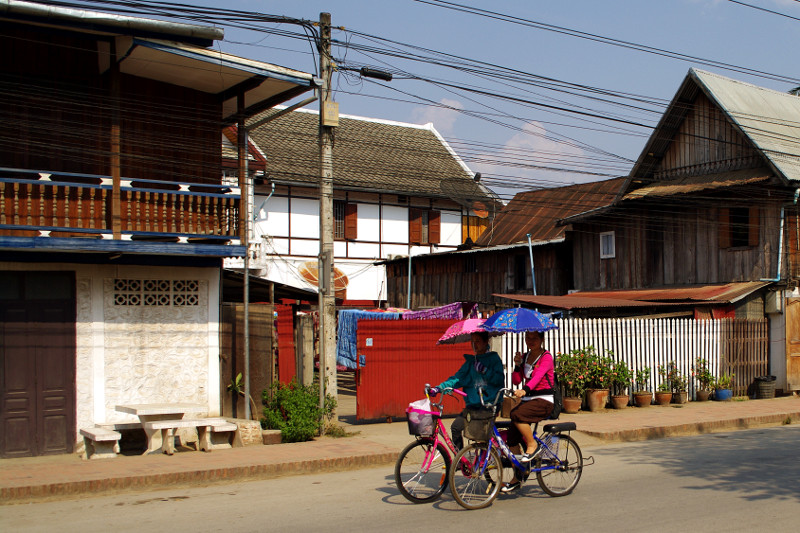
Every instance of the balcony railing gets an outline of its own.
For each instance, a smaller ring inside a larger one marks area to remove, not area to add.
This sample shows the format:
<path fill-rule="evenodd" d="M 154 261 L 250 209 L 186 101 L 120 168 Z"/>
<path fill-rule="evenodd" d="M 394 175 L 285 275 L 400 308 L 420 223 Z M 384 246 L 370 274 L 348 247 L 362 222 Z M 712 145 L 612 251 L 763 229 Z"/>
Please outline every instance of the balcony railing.
<path fill-rule="evenodd" d="M 97 236 L 113 239 L 113 222 L 118 216 L 121 239 L 145 240 L 149 239 L 181 242 L 214 241 L 226 242 L 239 239 L 239 226 L 240 190 L 229 185 L 216 185 L 122 178 L 120 188 L 119 214 L 114 212 L 112 178 L 107 176 L 0 168 L 0 235 L 19 236 Z"/>

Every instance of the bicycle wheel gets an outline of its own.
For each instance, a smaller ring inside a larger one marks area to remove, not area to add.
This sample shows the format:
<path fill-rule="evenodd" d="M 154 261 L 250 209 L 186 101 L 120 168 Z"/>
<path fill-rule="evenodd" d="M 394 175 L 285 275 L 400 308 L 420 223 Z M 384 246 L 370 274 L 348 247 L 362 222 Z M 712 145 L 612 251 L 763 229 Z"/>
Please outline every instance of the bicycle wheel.
<path fill-rule="evenodd" d="M 569 495 L 577 485 L 581 476 L 583 464 L 583 459 L 581 451 L 574 439 L 567 435 L 559 434 L 551 437 L 558 437 L 558 443 L 544 450 L 536 462 L 536 469 L 552 466 L 556 467 L 537 471 L 537 481 L 544 492 L 553 497 Z"/>
<path fill-rule="evenodd" d="M 411 443 L 400 453 L 395 466 L 395 480 L 398 489 L 403 496 L 410 501 L 416 503 L 432 502 L 439 498 L 445 489 L 451 462 L 450 454 L 442 443 L 438 444 L 434 450 L 433 439 L 425 438 Z"/>
<path fill-rule="evenodd" d="M 463 507 L 469 509 L 479 509 L 490 505 L 497 495 L 502 483 L 503 469 L 499 454 L 495 449 L 488 450 L 485 443 L 476 443 L 462 449 L 454 458 L 450 473 L 449 480 L 450 489 L 456 501 Z"/>

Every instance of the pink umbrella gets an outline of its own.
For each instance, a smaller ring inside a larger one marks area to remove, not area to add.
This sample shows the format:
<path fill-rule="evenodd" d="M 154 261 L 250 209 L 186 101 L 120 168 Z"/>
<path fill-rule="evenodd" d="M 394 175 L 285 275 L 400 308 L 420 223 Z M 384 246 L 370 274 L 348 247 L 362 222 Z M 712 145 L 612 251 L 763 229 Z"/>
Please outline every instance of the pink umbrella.
<path fill-rule="evenodd" d="M 483 325 L 486 319 L 465 319 L 451 325 L 438 341 L 437 344 L 453 344 L 469 342 L 471 339 L 471 334 L 477 332 L 485 332 Z M 497 335 L 496 333 L 490 333 L 491 337 Z"/>

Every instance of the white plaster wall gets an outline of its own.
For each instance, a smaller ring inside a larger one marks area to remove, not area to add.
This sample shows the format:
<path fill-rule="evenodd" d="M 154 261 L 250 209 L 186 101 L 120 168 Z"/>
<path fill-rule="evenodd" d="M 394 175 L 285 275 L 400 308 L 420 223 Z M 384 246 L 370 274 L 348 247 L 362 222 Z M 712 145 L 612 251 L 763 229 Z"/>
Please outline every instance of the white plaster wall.
<path fill-rule="evenodd" d="M 271 197 L 265 204 L 266 196 L 256 196 L 255 201 L 255 207 L 260 210 L 256 213 L 255 234 L 256 238 L 260 238 L 261 235 L 267 235 L 275 237 L 289 237 L 289 224 L 288 199 L 284 197 Z"/>
<path fill-rule="evenodd" d="M 361 299 L 372 300 L 385 298 L 385 272 L 384 267 L 373 265 L 371 261 L 357 261 L 349 260 L 346 262 L 337 262 L 336 266 L 348 276 L 347 299 Z"/>
<path fill-rule="evenodd" d="M 353 242 L 348 244 L 349 254 L 350 258 L 375 259 L 380 259 L 380 246 L 376 243 L 369 243 Z"/>
<path fill-rule="evenodd" d="M 296 237 L 319 238 L 319 203 L 317 200 L 301 199 L 292 199 L 291 203 L 290 224 L 291 233 L 292 237 Z M 293 254 L 297 252 L 292 250 Z"/>
<path fill-rule="evenodd" d="M 383 206 L 381 234 L 381 241 L 386 242 L 407 243 L 409 239 L 408 226 L 408 208 L 391 206 Z"/>
<path fill-rule="evenodd" d="M 306 256 L 312 258 L 316 258 L 319 254 L 319 240 L 303 240 L 293 239 L 291 243 L 291 256 Z M 334 257 L 337 255 L 334 252 Z"/>
<path fill-rule="evenodd" d="M 408 255 L 409 249 L 408 245 L 392 244 L 386 244 L 382 246 L 383 250 L 382 249 L 383 255 L 381 256 L 387 258 L 391 255 Z"/>
<path fill-rule="evenodd" d="M 378 205 L 370 204 L 358 204 L 357 232 L 358 236 L 358 240 L 372 241 L 377 242 L 380 238 L 380 209 Z"/>
<path fill-rule="evenodd" d="M 440 246 L 457 246 L 461 244 L 461 237 L 462 233 L 461 222 L 461 217 L 460 213 L 441 211 L 441 227 Z"/>

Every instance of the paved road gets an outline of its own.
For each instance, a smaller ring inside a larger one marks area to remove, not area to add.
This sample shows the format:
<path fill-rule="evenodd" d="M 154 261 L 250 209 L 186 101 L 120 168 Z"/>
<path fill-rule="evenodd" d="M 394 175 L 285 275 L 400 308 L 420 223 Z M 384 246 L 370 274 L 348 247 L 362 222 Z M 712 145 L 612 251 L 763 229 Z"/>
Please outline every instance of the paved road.
<path fill-rule="evenodd" d="M 7 531 L 132 531 L 136 530 L 203 531 L 326 531 L 428 531 L 442 528 L 473 532 L 492 527 L 522 531 L 540 528 L 540 519 L 551 529 L 594 532 L 707 530 L 718 526 L 727 531 L 796 531 L 800 509 L 800 426 L 784 426 L 734 432 L 592 447 L 584 452 L 595 457 L 596 465 L 586 468 L 580 484 L 572 496 L 550 499 L 532 482 L 518 495 L 499 498 L 489 510 L 463 511 L 447 493 L 437 504 L 412 505 L 397 493 L 389 467 L 328 474 L 298 476 L 240 484 L 112 495 L 107 497 L 2 507 L 0 530 Z"/>

